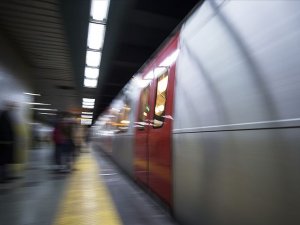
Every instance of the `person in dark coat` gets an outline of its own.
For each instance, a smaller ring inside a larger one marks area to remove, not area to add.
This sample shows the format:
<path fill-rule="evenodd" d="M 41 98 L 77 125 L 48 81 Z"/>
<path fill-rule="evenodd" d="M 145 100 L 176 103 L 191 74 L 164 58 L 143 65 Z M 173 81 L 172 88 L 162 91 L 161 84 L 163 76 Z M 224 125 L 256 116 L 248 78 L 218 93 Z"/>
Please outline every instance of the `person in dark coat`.
<path fill-rule="evenodd" d="M 1 112 L 0 113 L 0 181 L 3 182 L 7 181 L 9 175 L 8 172 L 7 168 L 8 164 L 12 164 L 14 161 L 14 147 L 16 135 L 15 134 L 13 120 L 12 115 L 12 111 L 14 107 L 13 103 L 7 103 L 6 105 L 6 109 Z"/>

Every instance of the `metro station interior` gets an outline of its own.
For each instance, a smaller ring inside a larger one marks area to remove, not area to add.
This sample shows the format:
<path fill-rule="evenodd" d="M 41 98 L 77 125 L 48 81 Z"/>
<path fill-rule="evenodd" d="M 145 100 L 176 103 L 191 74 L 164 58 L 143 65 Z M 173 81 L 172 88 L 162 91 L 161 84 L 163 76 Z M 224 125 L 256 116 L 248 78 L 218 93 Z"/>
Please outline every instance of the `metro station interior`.
<path fill-rule="evenodd" d="M 48 0 L 0 0 L 0 224 L 13 225 L 213 225 L 300 225 L 300 62 L 300 1 L 271 0 Z"/>

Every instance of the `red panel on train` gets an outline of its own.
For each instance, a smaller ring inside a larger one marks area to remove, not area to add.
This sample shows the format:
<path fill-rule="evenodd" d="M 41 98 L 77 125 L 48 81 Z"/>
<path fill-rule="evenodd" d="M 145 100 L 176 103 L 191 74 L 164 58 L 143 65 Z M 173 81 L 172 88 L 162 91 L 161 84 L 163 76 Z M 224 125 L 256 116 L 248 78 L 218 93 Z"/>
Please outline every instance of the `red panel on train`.
<path fill-rule="evenodd" d="M 171 205 L 172 190 L 171 188 L 172 184 L 171 163 L 172 159 L 171 142 L 171 136 L 173 109 L 173 98 L 175 74 L 175 60 L 178 53 L 177 46 L 178 40 L 178 36 L 174 36 L 170 41 L 168 45 L 162 50 L 145 70 L 146 72 L 142 75 L 145 77 L 151 72 L 154 74 L 149 85 L 142 90 L 140 98 L 139 109 L 137 117 L 138 128 L 136 128 L 135 157 L 135 175 L 137 180 L 150 188 L 154 192 L 164 200 L 167 204 Z"/>

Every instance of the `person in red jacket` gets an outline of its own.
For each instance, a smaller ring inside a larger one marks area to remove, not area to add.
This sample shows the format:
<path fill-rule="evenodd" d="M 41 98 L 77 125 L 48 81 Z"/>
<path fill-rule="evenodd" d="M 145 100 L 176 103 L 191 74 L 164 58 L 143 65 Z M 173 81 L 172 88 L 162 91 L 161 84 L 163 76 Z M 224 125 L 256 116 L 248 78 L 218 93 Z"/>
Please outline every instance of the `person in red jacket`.
<path fill-rule="evenodd" d="M 53 131 L 53 135 L 52 138 L 55 145 L 54 157 L 54 161 L 55 163 L 58 167 L 59 170 L 62 165 L 62 154 L 64 146 L 65 140 L 65 138 L 62 129 L 62 122 L 59 120 L 56 124 Z"/>

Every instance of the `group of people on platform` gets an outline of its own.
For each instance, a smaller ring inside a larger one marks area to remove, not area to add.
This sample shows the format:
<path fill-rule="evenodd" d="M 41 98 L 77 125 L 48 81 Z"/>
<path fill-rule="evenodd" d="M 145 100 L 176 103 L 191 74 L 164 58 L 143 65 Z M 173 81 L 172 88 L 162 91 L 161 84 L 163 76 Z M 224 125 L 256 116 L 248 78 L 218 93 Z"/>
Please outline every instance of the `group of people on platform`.
<path fill-rule="evenodd" d="M 73 169 L 73 164 L 76 157 L 80 151 L 80 147 L 85 144 L 84 137 L 84 130 L 74 119 L 71 114 L 67 113 L 61 113 L 55 124 L 54 129 L 52 133 L 52 139 L 54 146 L 53 157 L 56 170 L 63 172 L 71 172 Z M 16 155 L 16 144 L 17 136 L 15 128 L 14 110 L 16 107 L 15 103 L 7 102 L 4 106 L 0 111 L 0 184 L 11 180 L 15 178 L 13 172 L 9 170 L 11 170 L 11 165 L 15 163 Z"/>

